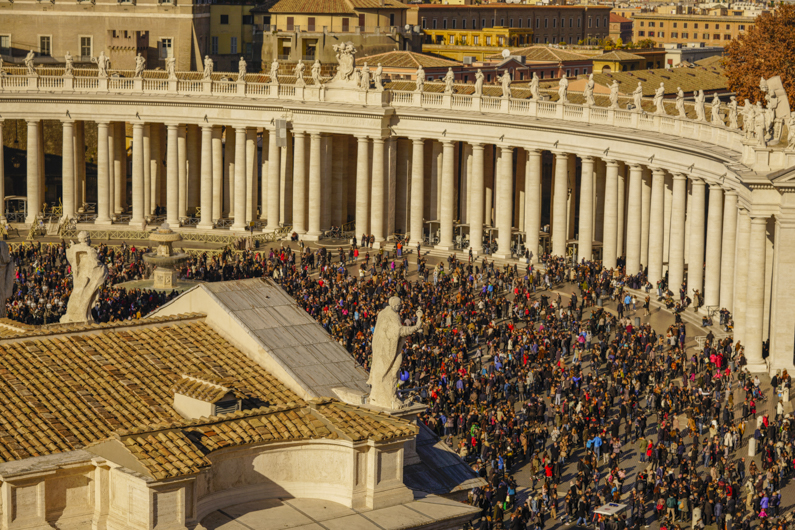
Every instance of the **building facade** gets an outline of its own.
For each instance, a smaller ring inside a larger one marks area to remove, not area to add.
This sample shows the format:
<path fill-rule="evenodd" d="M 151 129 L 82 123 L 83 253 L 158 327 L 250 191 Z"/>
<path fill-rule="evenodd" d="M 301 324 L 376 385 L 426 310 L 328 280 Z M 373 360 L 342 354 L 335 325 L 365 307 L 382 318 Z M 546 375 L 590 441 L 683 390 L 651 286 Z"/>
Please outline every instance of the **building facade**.
<path fill-rule="evenodd" d="M 632 41 L 632 33 L 633 21 L 615 13 L 611 12 L 610 17 L 610 37 L 617 45 L 620 39 L 622 43 L 627 43 Z"/>
<path fill-rule="evenodd" d="M 725 46 L 732 40 L 753 28 L 755 17 L 735 16 L 683 15 L 663 15 L 643 13 L 634 15 L 633 36 L 634 43 L 644 39 L 650 39 L 658 44 L 685 44 L 693 42 L 703 42 L 710 46 Z"/>

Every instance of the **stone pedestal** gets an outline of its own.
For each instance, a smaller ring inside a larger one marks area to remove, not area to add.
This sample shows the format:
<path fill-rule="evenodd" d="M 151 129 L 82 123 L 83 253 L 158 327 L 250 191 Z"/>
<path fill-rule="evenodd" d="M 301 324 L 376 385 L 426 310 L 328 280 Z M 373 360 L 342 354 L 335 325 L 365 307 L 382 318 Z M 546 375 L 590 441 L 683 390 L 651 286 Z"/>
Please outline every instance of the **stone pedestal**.
<path fill-rule="evenodd" d="M 156 289 L 168 290 L 173 288 L 177 281 L 177 275 L 176 270 L 160 268 L 156 268 L 153 273 L 153 281 L 154 279 L 153 287 Z"/>
<path fill-rule="evenodd" d="M 752 437 L 748 439 L 748 456 L 749 458 L 753 458 L 756 454 L 757 446 L 757 440 Z"/>
<path fill-rule="evenodd" d="M 425 411 L 426 406 L 422 404 L 415 404 L 404 409 L 393 410 L 384 408 L 369 404 L 365 404 L 364 407 L 375 411 L 380 412 L 399 418 L 406 420 L 417 425 L 417 419 L 419 414 Z M 420 458 L 416 449 L 416 438 L 412 438 L 404 443 L 404 458 L 403 456 L 404 467 L 420 463 Z"/>

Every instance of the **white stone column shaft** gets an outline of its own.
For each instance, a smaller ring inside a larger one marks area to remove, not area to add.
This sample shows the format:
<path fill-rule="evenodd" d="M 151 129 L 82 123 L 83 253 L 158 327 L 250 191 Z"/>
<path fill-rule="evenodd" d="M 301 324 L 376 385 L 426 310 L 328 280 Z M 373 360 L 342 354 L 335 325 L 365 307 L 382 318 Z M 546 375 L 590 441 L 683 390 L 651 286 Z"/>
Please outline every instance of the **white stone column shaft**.
<path fill-rule="evenodd" d="M 133 123 L 132 152 L 132 203 L 133 209 L 130 224 L 140 226 L 144 220 L 144 178 L 143 171 L 144 165 L 143 132 L 143 123 Z"/>
<path fill-rule="evenodd" d="M 235 192 L 234 196 L 235 204 L 235 215 L 232 230 L 243 231 L 247 230 L 246 215 L 246 153 L 247 147 L 245 127 L 237 127 L 234 129 L 235 135 L 235 176 L 234 180 L 235 186 Z"/>
<path fill-rule="evenodd" d="M 513 182 L 514 178 L 513 169 L 513 147 L 507 146 L 501 146 L 500 166 L 496 185 L 498 200 L 498 205 L 496 213 L 496 220 L 498 232 L 498 249 L 495 257 L 510 258 L 511 254 L 512 224 L 514 197 L 514 189 Z M 447 191 L 445 188 L 445 195 Z"/>
<path fill-rule="evenodd" d="M 442 140 L 442 154 L 443 162 L 441 186 L 440 230 L 440 239 L 438 247 L 442 249 L 453 249 L 454 215 L 454 163 L 455 143 L 450 140 Z"/>
<path fill-rule="evenodd" d="M 725 190 L 724 197 L 723 230 L 721 248 L 721 258 L 720 273 L 721 271 L 719 305 L 731 312 L 733 308 L 735 272 L 735 252 L 737 232 L 737 218 L 738 214 L 737 201 L 737 192 L 733 190 Z"/>
<path fill-rule="evenodd" d="M 188 199 L 188 154 L 187 129 L 185 125 L 178 126 L 177 146 L 178 160 L 178 188 L 179 206 L 178 210 L 180 219 L 187 217 Z"/>
<path fill-rule="evenodd" d="M 306 240 L 318 240 L 321 232 L 321 181 L 322 177 L 321 173 L 322 167 L 322 139 L 320 133 L 311 133 L 310 138 L 309 184 L 308 189 L 308 231 L 306 235 Z"/>
<path fill-rule="evenodd" d="M 163 200 L 160 193 L 161 186 L 160 181 L 163 177 L 161 173 L 162 156 L 161 147 L 161 134 L 162 124 L 155 123 L 150 125 L 149 137 L 151 158 L 147 161 L 150 167 L 150 185 L 149 196 L 150 200 L 149 205 L 148 215 L 153 215 L 156 208 L 162 204 Z"/>
<path fill-rule="evenodd" d="M 245 139 L 246 145 L 245 174 L 246 185 L 245 183 L 246 193 L 244 197 L 246 210 L 245 213 L 245 219 L 247 224 L 256 218 L 255 214 L 257 209 L 257 169 L 258 165 L 257 158 L 258 153 L 257 144 L 257 129 L 252 127 L 246 129 L 246 135 Z"/>
<path fill-rule="evenodd" d="M 665 195 L 665 171 L 659 168 L 653 168 L 649 209 L 648 262 L 648 281 L 656 288 L 657 283 L 663 276 L 664 246 L 664 217 Z"/>
<path fill-rule="evenodd" d="M 115 213 L 119 214 L 126 211 L 127 203 L 126 198 L 127 176 L 127 159 L 126 136 L 126 122 L 115 122 L 115 132 L 113 137 L 114 143 L 114 203 Z"/>
<path fill-rule="evenodd" d="M 745 344 L 745 329 L 747 302 L 750 242 L 751 219 L 746 209 L 740 208 L 738 212 L 737 229 L 737 237 L 735 255 L 735 268 L 733 310 L 734 328 L 734 341 Z"/>
<path fill-rule="evenodd" d="M 70 219 L 75 217 L 75 177 L 74 154 L 74 122 L 65 120 L 62 124 L 62 194 L 63 218 Z M 0 144 L 0 149 L 2 148 L 2 144 Z"/>
<path fill-rule="evenodd" d="M 692 298 L 696 289 L 703 294 L 703 279 L 705 220 L 705 203 L 706 197 L 704 180 L 699 179 L 692 179 L 692 214 L 690 236 L 690 243 L 688 265 L 688 290 L 687 295 Z"/>
<path fill-rule="evenodd" d="M 29 120 L 27 123 L 27 149 L 26 153 L 27 169 L 27 184 L 28 214 L 26 220 L 26 224 L 31 224 L 36 223 L 38 214 L 42 203 L 39 184 L 39 158 L 38 153 L 40 148 L 39 143 L 39 132 L 38 130 L 40 125 L 38 120 Z"/>
<path fill-rule="evenodd" d="M 108 184 L 109 208 L 111 219 L 115 218 L 116 213 L 115 208 L 115 189 L 116 183 L 115 174 L 116 170 L 115 157 L 115 144 L 116 126 L 114 122 L 110 122 L 108 125 L 108 137 L 107 135 L 108 144 L 107 148 L 108 152 L 108 161 L 109 165 L 108 170 L 108 175 L 109 179 Z"/>
<path fill-rule="evenodd" d="M 685 223 L 687 188 L 687 178 L 681 174 L 673 174 L 672 201 L 670 228 L 668 288 L 674 293 L 674 297 L 678 299 L 680 289 L 684 281 L 685 251 Z"/>
<path fill-rule="evenodd" d="M 331 224 L 340 228 L 345 222 L 343 214 L 344 210 L 343 182 L 346 177 L 345 172 L 345 147 L 347 144 L 347 137 L 338 134 L 331 137 L 332 151 L 332 168 L 331 191 L 328 195 L 331 200 Z"/>
<path fill-rule="evenodd" d="M 280 211 L 281 201 L 280 190 L 281 149 L 278 145 L 278 137 L 275 129 L 268 132 L 268 147 L 267 204 L 267 230 L 274 231 L 278 230 L 281 217 Z M 302 212 L 302 222 L 305 215 Z M 296 223 L 294 219 L 294 231 Z"/>
<path fill-rule="evenodd" d="M 223 215 L 223 187 L 224 165 L 224 158 L 221 126 L 215 125 L 212 130 L 212 221 L 214 222 L 220 219 Z"/>
<path fill-rule="evenodd" d="M 195 208 L 200 205 L 200 189 L 201 175 L 200 171 L 201 149 L 201 137 L 198 124 L 187 124 L 186 141 L 188 166 L 187 181 L 187 210 L 191 216 L 195 216 Z"/>
<path fill-rule="evenodd" d="M 604 221 L 603 238 L 603 266 L 608 270 L 615 269 L 617 265 L 617 247 L 618 213 L 618 177 L 619 165 L 617 161 L 613 160 L 606 160 L 605 185 Z"/>
<path fill-rule="evenodd" d="M 370 190 L 369 173 L 370 175 L 369 158 L 369 139 L 365 136 L 357 136 L 357 162 L 356 185 L 356 215 L 355 224 L 356 228 L 355 237 L 360 238 L 362 234 L 370 235 L 369 213 L 370 199 L 369 194 Z"/>
<path fill-rule="evenodd" d="M 375 137 L 373 140 L 371 198 L 371 230 L 376 242 L 380 245 L 380 242 L 384 241 L 384 201 L 385 197 L 384 152 L 384 138 Z"/>
<path fill-rule="evenodd" d="M 706 256 L 704 302 L 707 307 L 719 306 L 720 301 L 721 265 L 722 258 L 721 254 L 723 230 L 723 189 L 718 185 L 710 185 L 706 248 Z"/>
<path fill-rule="evenodd" d="M 594 167 L 594 159 L 588 155 L 581 158 L 581 178 L 579 208 L 579 235 L 577 259 L 579 263 L 584 259 L 589 262 L 592 258 L 593 230 Z"/>
<path fill-rule="evenodd" d="M 762 343 L 764 339 L 764 321 L 765 279 L 767 244 L 767 217 L 752 217 L 750 231 L 749 268 L 747 278 L 746 310 L 744 336 L 745 355 L 748 363 L 747 367 L 750 372 L 761 372 L 766 371 L 766 365 L 762 355 Z"/>
<path fill-rule="evenodd" d="M 149 216 L 151 209 L 151 162 L 151 132 L 152 126 L 149 124 L 144 124 L 143 131 L 143 191 L 144 213 L 144 217 Z"/>
<path fill-rule="evenodd" d="M 640 258 L 641 270 L 648 266 L 649 261 L 648 257 L 649 247 L 649 232 L 651 201 L 651 170 L 647 167 L 643 167 L 641 185 L 642 192 L 641 207 L 641 243 Z"/>
<path fill-rule="evenodd" d="M 108 146 L 109 123 L 104 122 L 97 122 L 97 217 L 94 224 L 103 224 L 110 223 L 109 169 Z"/>
<path fill-rule="evenodd" d="M 627 204 L 626 196 L 627 188 L 627 165 L 622 162 L 619 167 L 617 188 L 618 192 L 617 199 L 617 245 L 616 247 L 617 257 L 625 256 L 625 215 Z"/>
<path fill-rule="evenodd" d="M 627 200 L 628 204 L 627 209 L 626 264 L 626 274 L 633 275 L 641 271 L 641 263 L 640 259 L 641 253 L 642 209 L 642 166 L 634 164 L 630 165 L 629 178 L 629 188 Z"/>
<path fill-rule="evenodd" d="M 167 195 L 166 199 L 167 211 L 167 223 L 173 228 L 179 227 L 179 211 L 180 207 L 179 180 L 180 173 L 179 168 L 179 146 L 180 126 L 169 124 L 167 127 L 167 163 L 166 167 L 167 177 Z"/>
<path fill-rule="evenodd" d="M 532 254 L 531 263 L 538 263 L 540 242 L 541 204 L 541 196 L 542 154 L 540 150 L 534 149 L 526 149 L 526 156 L 525 181 L 525 231 L 526 245 Z"/>
<path fill-rule="evenodd" d="M 409 231 L 410 239 L 414 242 L 421 243 L 423 239 L 424 186 L 424 139 L 420 138 L 412 138 L 412 163 L 411 186 L 410 211 L 410 226 Z"/>
<path fill-rule="evenodd" d="M 302 131 L 293 131 L 294 160 L 293 173 L 293 231 L 300 235 L 306 234 L 306 134 Z"/>
<path fill-rule="evenodd" d="M 555 157 L 554 192 L 552 216 L 552 255 L 557 256 L 565 256 L 567 244 L 567 216 L 568 186 L 568 153 L 556 152 Z"/>
<path fill-rule="evenodd" d="M 228 218 L 234 218 L 234 191 L 235 165 L 236 139 L 234 130 L 231 126 L 226 126 L 224 132 L 224 179 L 223 192 L 224 212 Z"/>
<path fill-rule="evenodd" d="M 470 229 L 470 245 L 475 253 L 482 253 L 483 249 L 484 203 L 485 197 L 485 149 L 483 144 L 471 144 L 472 152 L 472 175 L 471 186 L 469 192 L 470 198 L 469 209 Z"/>
<path fill-rule="evenodd" d="M 213 222 L 212 217 L 213 211 L 213 125 L 202 125 L 201 130 L 201 173 L 200 196 L 200 221 L 197 228 L 208 229 L 213 228 Z"/>
<path fill-rule="evenodd" d="M 76 121 L 74 128 L 74 154 L 75 176 L 75 207 L 79 210 L 86 202 L 86 168 L 85 155 L 86 151 L 85 146 L 85 121 Z M 3 201 L 0 205 L 4 204 Z"/>

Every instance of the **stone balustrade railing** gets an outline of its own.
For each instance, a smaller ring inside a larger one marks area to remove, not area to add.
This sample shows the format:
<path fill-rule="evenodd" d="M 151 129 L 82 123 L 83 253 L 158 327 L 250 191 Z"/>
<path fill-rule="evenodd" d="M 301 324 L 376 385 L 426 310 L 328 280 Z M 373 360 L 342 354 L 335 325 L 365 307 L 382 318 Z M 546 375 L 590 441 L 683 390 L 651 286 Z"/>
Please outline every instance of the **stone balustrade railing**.
<path fill-rule="evenodd" d="M 611 126 L 631 130 L 648 131 L 688 140 L 695 140 L 742 153 L 744 149 L 742 130 L 729 128 L 724 124 L 660 114 L 651 114 L 641 110 L 630 110 L 530 99 L 410 91 L 339 88 L 325 85 L 306 85 L 227 80 L 237 74 L 230 74 L 221 78 L 216 74 L 212 79 L 145 77 L 116 77 L 37 75 L 0 75 L 0 94 L 12 92 L 87 93 L 241 97 L 255 99 L 277 99 L 287 101 L 349 102 L 370 105 L 405 108 L 443 109 L 547 119 L 591 125 Z M 264 80 L 266 75 L 256 75 L 257 80 Z"/>

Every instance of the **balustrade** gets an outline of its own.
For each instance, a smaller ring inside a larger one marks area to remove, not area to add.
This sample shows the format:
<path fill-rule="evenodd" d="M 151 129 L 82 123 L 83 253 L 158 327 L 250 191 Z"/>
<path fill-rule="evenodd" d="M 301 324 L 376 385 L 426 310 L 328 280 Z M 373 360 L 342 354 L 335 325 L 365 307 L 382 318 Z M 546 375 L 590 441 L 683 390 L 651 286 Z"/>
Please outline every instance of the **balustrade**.
<path fill-rule="evenodd" d="M 495 112 L 500 110 L 501 106 L 501 102 L 500 98 L 488 97 L 482 97 L 482 110 L 485 111 Z"/>

